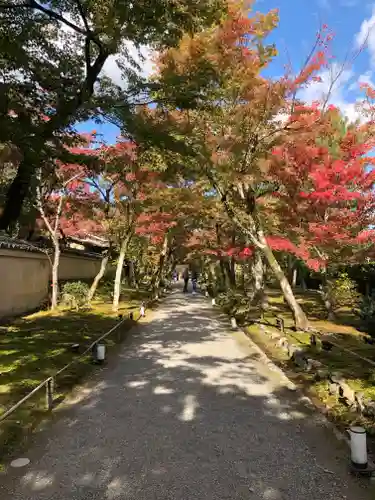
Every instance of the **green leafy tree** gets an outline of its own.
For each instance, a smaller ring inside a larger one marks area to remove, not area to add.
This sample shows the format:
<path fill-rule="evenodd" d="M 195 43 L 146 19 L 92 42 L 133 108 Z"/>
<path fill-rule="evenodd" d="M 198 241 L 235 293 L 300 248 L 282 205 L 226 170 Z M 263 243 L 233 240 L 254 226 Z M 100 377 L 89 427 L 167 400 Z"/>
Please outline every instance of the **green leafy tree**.
<path fill-rule="evenodd" d="M 129 43 L 136 47 L 146 45 L 156 50 L 176 44 L 184 32 L 194 33 L 220 17 L 223 6 L 222 0 L 205 0 L 192 2 L 185 0 L 149 0 L 145 2 L 77 0 L 0 0 L 0 142 L 13 144 L 21 157 L 16 172 L 9 187 L 0 216 L 0 229 L 6 229 L 17 221 L 38 168 L 48 160 L 58 158 L 65 163 L 74 163 L 71 157 L 67 162 L 67 146 L 73 146 L 77 138 L 74 128 L 75 122 L 103 116 L 116 101 L 131 115 L 131 109 L 142 82 L 139 76 L 140 65 L 132 54 Z M 116 85 L 102 74 L 103 67 L 110 57 L 116 57 L 124 79 L 126 89 Z"/>

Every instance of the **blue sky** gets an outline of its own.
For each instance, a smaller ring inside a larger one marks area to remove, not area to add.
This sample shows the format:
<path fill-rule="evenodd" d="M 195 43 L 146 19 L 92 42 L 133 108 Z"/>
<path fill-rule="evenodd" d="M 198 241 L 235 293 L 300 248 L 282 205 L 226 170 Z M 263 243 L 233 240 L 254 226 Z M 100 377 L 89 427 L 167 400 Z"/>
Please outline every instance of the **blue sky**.
<path fill-rule="evenodd" d="M 317 30 L 321 24 L 327 24 L 334 34 L 333 51 L 335 58 L 335 67 L 322 73 L 322 83 L 313 84 L 303 92 L 302 98 L 308 101 L 319 99 L 324 92 L 337 68 L 341 68 L 347 53 L 352 54 L 356 52 L 359 45 L 363 45 L 363 40 L 367 37 L 367 44 L 352 63 L 347 65 L 342 73 L 333 90 L 331 100 L 333 104 L 340 106 L 350 119 L 356 119 L 355 103 L 359 96 L 359 82 L 370 82 L 375 81 L 375 1 L 361 0 L 256 0 L 254 9 L 264 12 L 274 8 L 279 10 L 280 22 L 279 26 L 270 36 L 269 40 L 275 43 L 278 49 L 279 55 L 268 71 L 269 76 L 280 76 L 284 71 L 284 65 L 290 59 L 296 72 L 302 65 L 314 42 Z M 117 128 L 109 124 L 98 125 L 91 122 L 87 122 L 78 127 L 81 132 L 96 129 L 108 143 L 114 143 L 119 132 Z M 117 69 L 112 65 L 113 73 Z M 119 77 L 113 74 L 115 80 Z"/>

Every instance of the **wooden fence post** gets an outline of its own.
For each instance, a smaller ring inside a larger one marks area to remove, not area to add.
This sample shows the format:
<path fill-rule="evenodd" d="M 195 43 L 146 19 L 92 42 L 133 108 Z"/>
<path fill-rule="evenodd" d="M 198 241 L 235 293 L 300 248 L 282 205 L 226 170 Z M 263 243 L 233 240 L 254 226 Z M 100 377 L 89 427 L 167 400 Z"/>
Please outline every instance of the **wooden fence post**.
<path fill-rule="evenodd" d="M 54 380 L 55 379 L 51 378 L 47 380 L 46 385 L 46 407 L 48 411 L 51 411 L 53 407 L 53 402 L 54 384 Z"/>

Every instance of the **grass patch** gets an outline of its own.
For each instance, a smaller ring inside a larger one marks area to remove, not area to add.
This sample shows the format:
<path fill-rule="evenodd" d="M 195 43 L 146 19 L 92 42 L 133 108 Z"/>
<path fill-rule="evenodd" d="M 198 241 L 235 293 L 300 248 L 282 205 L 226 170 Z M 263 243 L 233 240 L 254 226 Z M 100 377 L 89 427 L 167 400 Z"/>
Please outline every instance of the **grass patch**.
<path fill-rule="evenodd" d="M 21 318 L 0 327 L 0 416 L 45 379 L 52 375 L 69 363 L 80 356 L 93 342 L 119 322 L 118 314 L 112 312 L 108 295 L 101 290 L 98 296 L 91 309 L 76 312 L 61 309 L 55 312 L 44 311 Z M 0 461 L 12 451 L 13 447 L 19 446 L 46 415 L 45 402 L 45 391 L 41 389 L 8 418 L 0 424 Z M 55 383 L 55 398 L 61 401 L 73 387 L 95 368 L 90 355 L 82 357 L 67 370 L 57 377 Z M 119 313 L 125 316 L 132 310 L 135 317 L 141 301 L 149 297 L 148 291 L 125 289 L 122 294 Z M 104 341 L 109 349 L 125 336 L 121 335 L 126 332 L 132 324 L 130 320 L 125 322 Z M 71 346 L 76 343 L 80 345 L 78 353 L 74 353 Z"/>

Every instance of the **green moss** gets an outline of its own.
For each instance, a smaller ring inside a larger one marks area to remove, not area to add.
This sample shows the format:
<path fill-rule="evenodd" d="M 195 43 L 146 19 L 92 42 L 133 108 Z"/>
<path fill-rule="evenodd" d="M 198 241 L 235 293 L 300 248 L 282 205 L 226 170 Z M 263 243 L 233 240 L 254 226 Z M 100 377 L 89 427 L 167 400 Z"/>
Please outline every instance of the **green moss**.
<path fill-rule="evenodd" d="M 0 415 L 44 380 L 78 357 L 71 349 L 72 344 L 78 343 L 82 353 L 95 340 L 118 323 L 118 315 L 113 313 L 109 301 L 97 300 L 90 310 L 74 312 L 61 309 L 55 312 L 44 311 L 16 320 L 11 324 L 0 327 Z M 21 443 L 46 414 L 45 407 L 45 391 L 41 390 L 0 425 L 0 460 L 12 450 L 13 446 Z M 55 385 L 56 397 L 63 398 L 72 387 L 95 368 L 91 361 L 91 356 L 82 357 L 66 371 L 56 378 Z M 119 313 L 126 315 L 132 310 L 138 309 L 141 300 L 148 296 L 148 292 L 127 290 L 123 297 Z M 107 347 L 114 346 L 118 340 L 115 334 L 106 340 Z M 131 323 L 126 322 L 120 328 L 125 332 Z"/>
<path fill-rule="evenodd" d="M 363 394 L 365 398 L 375 400 L 375 367 L 341 349 L 333 347 L 331 351 L 317 350 L 310 347 L 310 334 L 305 332 L 296 332 L 292 330 L 293 322 L 292 315 L 278 292 L 270 291 L 270 307 L 265 316 L 265 327 L 269 333 L 281 333 L 276 328 L 276 317 L 283 317 L 285 325 L 285 335 L 290 343 L 301 346 L 305 351 L 307 357 L 319 360 L 332 372 L 339 373 L 347 382 L 352 389 Z M 318 404 L 323 404 L 328 410 L 328 417 L 340 427 L 345 428 L 350 424 L 357 423 L 363 424 L 371 435 L 375 435 L 375 422 L 350 411 L 347 407 L 337 401 L 336 397 L 329 394 L 329 385 L 327 381 L 315 381 L 313 375 L 301 371 L 290 362 L 285 351 L 275 346 L 275 341 L 270 339 L 270 334 L 266 334 L 258 324 L 252 324 L 248 329 L 249 334 L 253 340 L 303 388 Z M 335 323 L 324 319 L 325 312 L 319 294 L 311 292 L 304 294 L 297 294 L 298 300 L 309 315 L 309 319 L 312 326 L 323 333 L 334 333 L 334 343 L 375 362 L 375 346 L 364 343 L 363 334 L 357 329 L 358 319 L 347 309 L 340 310 Z"/>

